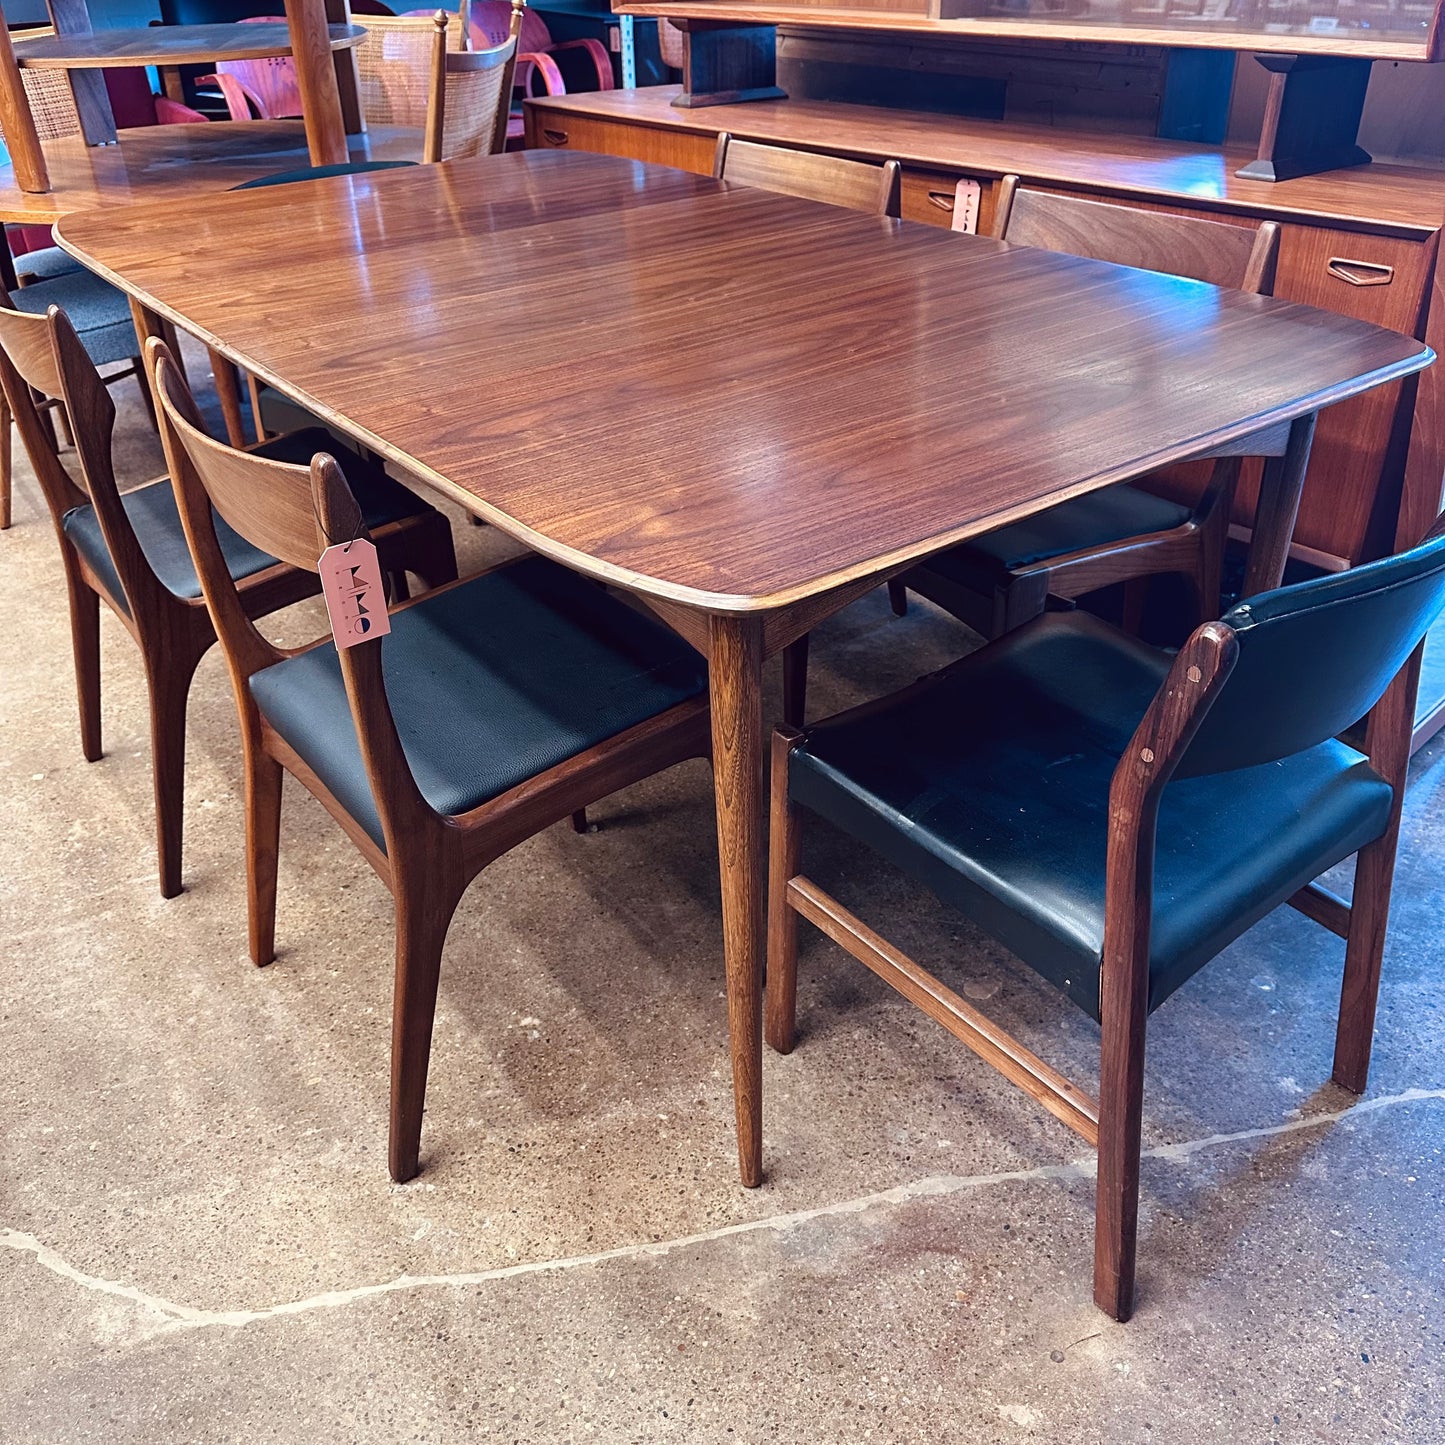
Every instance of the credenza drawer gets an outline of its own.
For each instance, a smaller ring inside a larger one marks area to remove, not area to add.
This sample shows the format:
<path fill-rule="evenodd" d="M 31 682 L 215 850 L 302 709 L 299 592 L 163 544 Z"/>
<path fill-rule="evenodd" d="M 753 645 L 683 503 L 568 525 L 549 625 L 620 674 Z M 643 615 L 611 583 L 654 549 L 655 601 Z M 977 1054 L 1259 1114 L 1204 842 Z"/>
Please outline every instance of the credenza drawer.
<path fill-rule="evenodd" d="M 702 174 L 711 174 L 716 146 L 715 137 L 595 119 L 564 110 L 550 110 L 544 106 L 529 105 L 527 109 L 528 147 L 539 149 L 571 149 L 611 155 L 669 166 Z"/>

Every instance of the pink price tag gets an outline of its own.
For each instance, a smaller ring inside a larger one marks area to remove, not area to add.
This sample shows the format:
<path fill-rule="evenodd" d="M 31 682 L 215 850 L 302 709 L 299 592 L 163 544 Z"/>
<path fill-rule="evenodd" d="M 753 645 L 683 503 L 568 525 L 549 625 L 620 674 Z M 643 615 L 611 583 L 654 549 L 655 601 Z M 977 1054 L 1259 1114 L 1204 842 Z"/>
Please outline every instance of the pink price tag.
<path fill-rule="evenodd" d="M 390 633 L 390 623 L 376 549 L 369 540 L 357 540 L 327 548 L 319 559 L 318 572 L 336 646 L 343 649 Z"/>

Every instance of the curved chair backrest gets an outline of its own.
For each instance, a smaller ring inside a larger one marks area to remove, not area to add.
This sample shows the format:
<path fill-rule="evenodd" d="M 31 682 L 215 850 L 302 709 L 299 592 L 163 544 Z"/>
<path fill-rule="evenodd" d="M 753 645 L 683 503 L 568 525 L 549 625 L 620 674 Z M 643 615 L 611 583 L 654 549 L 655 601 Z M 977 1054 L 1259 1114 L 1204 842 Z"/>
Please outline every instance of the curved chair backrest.
<path fill-rule="evenodd" d="M 154 342 L 147 348 L 166 425 L 163 442 L 175 442 L 184 455 L 175 457 L 178 497 L 189 537 L 202 508 L 192 481 L 198 482 L 217 513 L 250 544 L 295 567 L 314 572 L 326 542 L 313 509 L 309 468 L 238 450 L 211 437 L 204 429 L 194 399 L 168 349 Z M 208 547 L 194 545 L 198 567 L 206 560 L 218 584 L 222 576 L 232 595 L 236 587 L 217 545 L 213 557 L 202 558 Z"/>
<path fill-rule="evenodd" d="M 471 44 L 474 49 L 490 48 L 502 43 L 511 35 L 512 7 L 508 0 L 474 0 L 468 8 Z M 525 11 L 517 36 L 519 53 L 544 53 L 551 48 L 553 42 L 548 27 L 540 15 L 528 7 Z"/>
<path fill-rule="evenodd" d="M 257 59 L 217 62 L 216 69 L 219 74 L 235 76 L 255 106 L 261 119 L 292 117 L 302 115 L 302 104 L 294 60 L 289 56 L 274 56 Z M 238 23 L 286 23 L 286 16 L 250 16 Z"/>
<path fill-rule="evenodd" d="M 321 166 L 299 168 L 257 178 L 234 186 L 234 191 L 288 184 L 337 176 L 360 174 L 414 166 L 417 162 L 407 161 L 366 161 L 339 163 Z"/>
<path fill-rule="evenodd" d="M 435 31 L 432 11 L 426 14 L 380 17 L 366 16 L 360 20 L 368 34 L 356 51 L 361 109 L 368 125 L 420 128 L 425 127 L 431 88 L 433 39 Z M 447 45 L 450 50 L 463 50 L 466 38 L 460 15 L 450 14 L 447 23 Z"/>
<path fill-rule="evenodd" d="M 994 213 L 993 236 L 1009 242 L 1207 282 L 1213 285 L 1264 294 L 1272 293 L 1279 242 L 1279 227 L 1273 222 L 1262 223 L 1257 229 L 1038 191 L 1020 186 L 1016 175 L 1001 180 Z"/>
<path fill-rule="evenodd" d="M 1234 630 L 1238 646 L 1234 666 L 1181 761 L 1176 776 L 1195 776 L 1269 763 L 1314 746 L 1345 731 L 1370 712 L 1445 606 L 1445 524 L 1443 520 L 1422 545 L 1396 556 L 1245 599 L 1226 612 L 1221 622 Z"/>
<path fill-rule="evenodd" d="M 715 178 L 887 217 L 898 217 L 901 212 L 901 171 L 897 160 L 888 160 L 880 166 L 866 162 L 735 139 L 724 131 L 718 135 L 713 172 Z"/>
<path fill-rule="evenodd" d="M 62 384 L 54 356 L 47 318 L 14 310 L 9 294 L 0 288 L 0 382 L 27 455 L 34 470 L 58 535 L 63 535 L 63 518 L 68 511 L 89 501 L 89 496 L 61 463 L 55 451 L 53 435 L 41 417 L 36 395 L 55 401 L 62 396 Z"/>
<path fill-rule="evenodd" d="M 440 11 L 435 15 L 431 81 L 423 156 L 424 162 L 498 153 L 504 148 L 519 35 L 524 15 L 524 0 L 513 0 L 508 38 L 498 45 L 482 51 L 451 51 L 447 49 L 447 15 Z"/>

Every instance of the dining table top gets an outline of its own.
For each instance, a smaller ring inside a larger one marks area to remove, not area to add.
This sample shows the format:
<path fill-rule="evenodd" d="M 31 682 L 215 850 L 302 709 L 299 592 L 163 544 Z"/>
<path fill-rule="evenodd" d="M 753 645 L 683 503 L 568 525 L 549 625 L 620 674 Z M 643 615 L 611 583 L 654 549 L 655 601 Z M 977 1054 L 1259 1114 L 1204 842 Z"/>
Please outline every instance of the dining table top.
<path fill-rule="evenodd" d="M 1234 443 L 1430 364 L 1424 343 L 1330 312 L 1169 277 L 867 215 L 605 155 L 526 152 L 293 185 L 65 215 L 56 232 L 63 246 L 141 302 L 542 553 L 637 592 L 715 613 L 761 612 L 842 587 L 1063 500 Z"/>

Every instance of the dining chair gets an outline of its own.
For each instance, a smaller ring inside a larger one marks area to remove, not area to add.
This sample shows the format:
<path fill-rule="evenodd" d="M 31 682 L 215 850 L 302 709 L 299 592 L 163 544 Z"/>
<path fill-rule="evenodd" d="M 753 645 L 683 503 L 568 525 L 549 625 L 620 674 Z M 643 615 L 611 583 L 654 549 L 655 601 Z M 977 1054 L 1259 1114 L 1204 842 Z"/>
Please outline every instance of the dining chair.
<path fill-rule="evenodd" d="M 898 218 L 901 213 L 901 168 L 895 159 L 881 165 L 736 139 L 724 131 L 718 135 L 713 166 L 714 178 L 871 213 L 883 218 Z M 804 716 L 810 636 L 806 632 L 783 649 L 783 717 L 790 724 L 801 724 Z"/>
<path fill-rule="evenodd" d="M 505 41 L 482 51 L 448 49 L 449 22 L 455 18 L 440 10 L 435 14 L 430 83 L 423 152 L 424 163 L 499 153 L 504 150 L 518 39 L 525 12 L 525 0 L 512 0 L 510 27 Z"/>
<path fill-rule="evenodd" d="M 790 1052 L 795 1034 L 797 917 L 805 917 L 1098 1149 L 1094 1300 L 1121 1321 L 1133 1311 L 1146 1017 L 1213 957 L 1275 907 L 1288 901 L 1347 941 L 1332 1077 L 1357 1094 L 1366 1084 L 1423 635 L 1445 605 L 1445 515 L 1419 547 L 1394 557 L 1248 598 L 1197 629 L 1174 657 L 1084 612 L 1046 614 L 907 689 L 801 730 L 780 728 L 773 741 L 766 1035 L 775 1050 Z M 818 815 L 968 916 L 1102 1025 L 1098 1102 L 878 934 L 801 871 L 802 812 Z M 1353 899 L 1347 903 L 1314 880 L 1355 853 Z M 1364 717 L 1363 755 L 1336 738 Z"/>
<path fill-rule="evenodd" d="M 602 91 L 616 88 L 611 59 L 605 46 L 595 38 L 587 37 L 555 42 L 543 17 L 534 9 L 528 7 L 517 37 L 518 48 L 514 85 L 507 88 L 509 110 L 506 141 L 522 142 L 525 130 L 520 101 L 532 92 L 534 80 L 541 94 L 552 96 L 570 93 L 559 58 L 567 63 L 567 75 L 573 78 L 572 91 Z M 510 0 L 473 0 L 467 10 L 471 49 L 481 50 L 502 44 L 509 37 L 512 20 Z"/>
<path fill-rule="evenodd" d="M 154 423 L 150 394 L 141 372 L 138 341 L 128 300 L 119 290 L 91 272 L 79 267 L 18 288 L 12 294 L 0 288 L 0 307 L 42 320 L 51 307 L 59 307 L 69 316 L 87 356 L 95 366 L 119 366 L 103 378 L 107 386 L 135 377 L 148 414 Z M 14 416 L 10 403 L 0 397 L 0 530 L 9 529 L 13 519 L 12 422 Z M 57 445 L 53 417 L 58 415 L 69 436 L 70 419 L 57 393 L 41 398 L 36 422 Z"/>
<path fill-rule="evenodd" d="M 277 119 L 304 115 L 294 60 L 287 55 L 236 61 L 218 61 L 214 73 L 200 76 L 195 82 L 196 87 L 213 87 L 223 97 L 230 120 L 243 122 L 253 119 Z M 287 24 L 287 16 L 251 16 L 237 22 L 243 24 Z"/>
<path fill-rule="evenodd" d="M 713 166 L 714 178 L 897 219 L 901 213 L 901 168 L 895 159 L 878 164 L 735 139 L 726 130 L 718 135 Z"/>
<path fill-rule="evenodd" d="M 358 21 L 367 31 L 365 40 L 356 48 L 361 112 L 368 126 L 393 126 L 425 130 L 432 86 L 435 11 L 422 14 L 390 16 L 364 16 Z M 453 50 L 465 49 L 467 34 L 460 15 L 452 13 L 447 16 L 447 46 Z"/>
<path fill-rule="evenodd" d="M 1042 613 L 1050 594 L 1071 599 L 1119 582 L 1130 587 L 1126 626 L 1138 627 L 1143 580 L 1158 574 L 1179 573 L 1190 586 L 1196 622 L 1218 615 L 1222 567 L 1241 457 L 1218 458 L 1199 500 L 1191 507 L 1152 490 L 1148 479 L 1094 491 L 930 557 L 889 584 L 895 611 L 906 610 L 906 590 L 919 592 L 988 637 L 996 637 Z M 1272 221 L 1253 228 L 1032 190 L 1008 175 L 1001 183 L 992 233 L 997 239 L 1261 294 L 1272 292 L 1280 232 Z"/>
<path fill-rule="evenodd" d="M 45 316 L 0 309 L 0 380 L 55 525 L 66 577 L 83 754 L 88 762 L 102 757 L 99 603 L 105 602 L 139 646 L 148 689 L 160 891 L 167 898 L 181 891 L 186 706 L 192 675 L 215 638 L 184 537 L 171 483 L 165 477 L 121 494 L 111 460 L 115 407 L 81 337 L 64 312 L 53 306 Z M 380 472 L 356 462 L 353 468 L 390 573 L 413 572 L 430 585 L 456 578 L 455 558 L 447 519 Z M 218 523 L 223 555 L 246 613 L 258 617 L 317 591 L 314 575 L 285 565 Z M 39 406 L 62 401 L 71 418 L 81 477 L 73 479 L 58 457 L 52 436 L 42 424 Z M 268 457 L 309 457 L 318 436 L 304 433 L 270 442 L 262 450 Z"/>
<path fill-rule="evenodd" d="M 665 628 L 606 593 L 600 586 L 537 556 L 528 556 L 428 594 L 391 611 L 389 634 L 339 650 L 328 637 L 301 649 L 280 650 L 261 637 L 242 607 L 216 535 L 214 514 L 298 569 L 314 569 L 323 548 L 369 536 L 341 466 L 329 455 L 316 455 L 308 468 L 234 450 L 204 435 L 183 379 L 163 342 L 152 340 L 147 352 L 162 403 L 162 431 L 194 557 L 233 679 L 244 740 L 250 952 L 258 966 L 273 960 L 282 771 L 290 772 L 320 800 L 392 893 L 395 903 L 395 973 L 388 1159 L 391 1176 L 401 1182 L 415 1176 L 442 949 L 453 913 L 470 882 L 494 859 L 576 810 L 682 760 L 710 755 L 706 665 L 698 654 Z"/>

